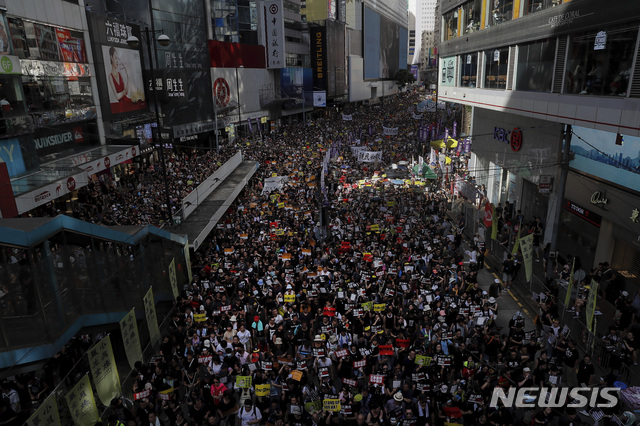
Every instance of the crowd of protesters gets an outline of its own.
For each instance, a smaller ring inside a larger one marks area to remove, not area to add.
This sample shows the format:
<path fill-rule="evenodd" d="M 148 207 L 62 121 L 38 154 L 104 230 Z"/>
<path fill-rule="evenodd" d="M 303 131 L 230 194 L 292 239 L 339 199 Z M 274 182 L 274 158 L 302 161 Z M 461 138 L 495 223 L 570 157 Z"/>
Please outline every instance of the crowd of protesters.
<path fill-rule="evenodd" d="M 594 379 L 595 370 L 589 357 L 580 358 L 577 349 L 562 328 L 552 305 L 538 330 L 525 332 L 526 319 L 518 313 L 510 319 L 508 329 L 497 327 L 500 294 L 489 294 L 504 283 L 478 281 L 477 240 L 467 251 L 461 234 L 465 220 L 451 221 L 447 213 L 451 201 L 437 183 L 420 184 L 412 180 L 391 181 L 384 176 L 392 162 L 409 161 L 417 148 L 417 121 L 413 116 L 418 93 L 409 93 L 354 112 L 352 121 L 341 120 L 340 114 L 315 120 L 310 125 L 292 124 L 246 147 L 246 155 L 260 163 L 259 170 L 221 220 L 211 236 L 192 257 L 193 280 L 182 291 L 157 355 L 137 366 L 135 385 L 125 393 L 151 392 L 133 403 L 120 397 L 112 401 L 105 424 L 116 426 L 253 425 L 473 425 L 580 425 L 585 419 L 572 408 L 524 410 L 489 405 L 495 387 L 559 386 L 564 383 L 598 386 L 612 385 L 615 375 Z M 357 145 L 384 152 L 382 163 L 358 163 L 349 147 Z M 289 179 L 279 190 L 263 192 L 264 178 L 284 175 Z M 333 158 L 325 174 L 326 191 L 322 191 L 320 165 L 329 149 Z M 396 136 L 382 136 L 382 125 L 400 128 Z M 53 383 L 43 383 L 30 393 L 52 388 Z"/>
<path fill-rule="evenodd" d="M 90 181 L 88 185 L 78 190 L 78 197 L 68 214 L 78 219 L 92 223 L 110 226 L 133 225 L 161 225 L 166 219 L 167 210 L 162 166 L 160 162 L 151 163 L 146 162 L 120 176 L 110 173 L 102 173 L 98 179 Z M 233 147 L 227 146 L 218 151 L 189 149 L 167 154 L 166 162 L 167 182 L 169 189 L 169 199 L 173 215 L 182 207 L 181 201 L 211 175 L 234 154 Z M 32 213 L 36 216 L 54 216 L 61 213 L 55 203 L 51 203 Z"/>

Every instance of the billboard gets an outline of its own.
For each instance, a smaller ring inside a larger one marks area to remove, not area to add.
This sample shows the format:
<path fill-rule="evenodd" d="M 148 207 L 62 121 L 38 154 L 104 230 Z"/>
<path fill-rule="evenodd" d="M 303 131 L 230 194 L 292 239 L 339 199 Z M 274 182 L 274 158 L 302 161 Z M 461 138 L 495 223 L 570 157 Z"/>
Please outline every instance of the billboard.
<path fill-rule="evenodd" d="M 401 68 L 406 70 L 408 47 L 408 31 L 396 23 L 365 6 L 364 55 L 364 79 L 391 78 Z"/>
<path fill-rule="evenodd" d="M 126 42 L 129 34 L 141 39 L 139 26 L 114 18 L 87 13 L 91 35 L 96 72 L 103 115 L 107 118 L 124 117 L 138 111 L 145 111 L 148 109 L 143 80 L 142 67 L 140 51 L 136 49 L 131 49 Z M 139 48 L 143 47 L 142 40 Z"/>
<path fill-rule="evenodd" d="M 211 75 L 213 90 L 212 103 L 216 100 L 219 116 L 227 126 L 231 123 L 237 123 L 240 118 L 244 124 L 249 119 L 261 118 L 269 115 L 269 104 L 273 100 L 273 89 L 275 85 L 272 72 L 266 69 L 237 68 L 211 68 Z M 240 117 L 236 107 L 240 104 Z"/>
<path fill-rule="evenodd" d="M 594 176 L 636 191 L 640 191 L 640 154 L 638 148 L 640 141 L 640 137 L 625 136 L 621 135 L 619 139 L 617 134 L 573 125 L 573 136 L 571 140 L 571 150 L 576 155 L 570 162 L 570 167 Z"/>
<path fill-rule="evenodd" d="M 137 50 L 103 45 L 102 50 L 104 65 L 104 71 L 107 77 L 107 84 L 111 113 L 115 115 L 132 111 L 143 110 L 147 107 L 142 75 L 140 52 Z"/>
<path fill-rule="evenodd" d="M 326 40 L 326 29 L 322 26 L 310 27 L 311 45 L 311 58 L 313 73 L 313 88 L 327 90 L 327 63 Z"/>
<path fill-rule="evenodd" d="M 281 68 L 285 67 L 285 53 L 284 48 L 285 42 L 283 12 L 283 4 L 282 0 L 265 0 L 261 2 L 259 11 L 260 35 L 260 41 L 265 47 L 266 60 L 267 68 Z"/>

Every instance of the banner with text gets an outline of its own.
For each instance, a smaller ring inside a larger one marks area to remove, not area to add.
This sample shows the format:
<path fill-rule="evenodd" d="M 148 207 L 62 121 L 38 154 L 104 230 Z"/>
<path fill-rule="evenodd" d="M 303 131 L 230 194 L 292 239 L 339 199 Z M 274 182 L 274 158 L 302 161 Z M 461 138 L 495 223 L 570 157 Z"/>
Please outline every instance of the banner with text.
<path fill-rule="evenodd" d="M 100 420 L 93 393 L 88 373 L 71 389 L 71 390 L 65 397 L 71 415 L 75 425 L 84 426 L 94 425 L 98 421 Z M 104 405 L 109 405 L 110 401 Z"/>
<path fill-rule="evenodd" d="M 135 307 L 119 322 L 122 337 L 126 354 L 130 366 L 133 370 L 135 367 L 135 363 L 139 361 L 142 362 L 143 360 L 142 352 L 138 329 L 135 312 Z"/>
<path fill-rule="evenodd" d="M 112 399 L 122 395 L 120 382 L 109 334 L 99 342 L 92 347 L 88 352 L 91 373 L 95 384 L 99 399 L 105 406 L 109 405 Z"/>
<path fill-rule="evenodd" d="M 357 161 L 362 162 L 378 162 L 382 161 L 382 151 L 359 151 L 357 155 Z"/>

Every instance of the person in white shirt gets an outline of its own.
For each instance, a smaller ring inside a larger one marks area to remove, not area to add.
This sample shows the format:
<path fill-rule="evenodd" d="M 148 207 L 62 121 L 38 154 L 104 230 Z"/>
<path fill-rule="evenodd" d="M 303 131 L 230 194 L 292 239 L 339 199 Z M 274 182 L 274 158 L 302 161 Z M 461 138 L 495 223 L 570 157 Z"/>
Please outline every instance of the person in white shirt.
<path fill-rule="evenodd" d="M 251 332 L 248 331 L 244 325 L 241 325 L 237 333 L 238 338 L 240 342 L 245 348 L 248 352 L 251 348 Z"/>
<path fill-rule="evenodd" d="M 260 410 L 257 407 L 253 406 L 251 400 L 246 400 L 243 408 L 239 410 L 238 414 L 238 418 L 241 422 L 241 426 L 248 426 L 258 424 L 260 423 L 262 418 Z"/>

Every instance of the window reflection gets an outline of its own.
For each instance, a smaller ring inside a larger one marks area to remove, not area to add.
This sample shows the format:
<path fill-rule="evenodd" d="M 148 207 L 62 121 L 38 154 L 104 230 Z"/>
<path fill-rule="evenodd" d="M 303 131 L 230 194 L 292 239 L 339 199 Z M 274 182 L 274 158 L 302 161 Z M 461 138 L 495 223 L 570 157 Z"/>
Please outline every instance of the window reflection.
<path fill-rule="evenodd" d="M 542 41 L 520 46 L 518 50 L 518 60 L 516 86 L 516 90 L 547 92 L 551 91 L 551 83 L 553 78 L 555 51 L 555 39 L 549 39 Z"/>
<path fill-rule="evenodd" d="M 579 34 L 572 38 L 570 43 L 564 92 L 569 93 L 587 95 L 610 96 L 626 96 L 630 76 L 638 29 L 634 28 L 608 29 Z"/>
<path fill-rule="evenodd" d="M 480 29 L 481 16 L 482 0 L 473 0 L 468 2 L 463 5 L 464 20 L 463 25 L 463 30 L 464 34 L 472 33 Z"/>
<path fill-rule="evenodd" d="M 485 51 L 485 76 L 484 87 L 489 88 L 506 89 L 506 78 L 508 66 L 509 54 L 509 48 L 503 48 L 501 49 L 493 49 Z"/>
<path fill-rule="evenodd" d="M 512 20 L 513 16 L 513 0 L 493 0 L 492 5 L 492 17 L 491 21 L 493 26 Z"/>
<path fill-rule="evenodd" d="M 526 15 L 552 7 L 562 4 L 565 0 L 526 0 L 524 8 L 524 14 Z"/>
<path fill-rule="evenodd" d="M 449 40 L 455 38 L 459 36 L 458 31 L 458 10 L 456 9 L 448 13 L 443 16 L 444 22 L 444 40 Z"/>
<path fill-rule="evenodd" d="M 462 55 L 460 59 L 461 67 L 461 86 L 466 87 L 476 87 L 477 69 L 478 53 L 473 53 L 469 54 Z"/>

